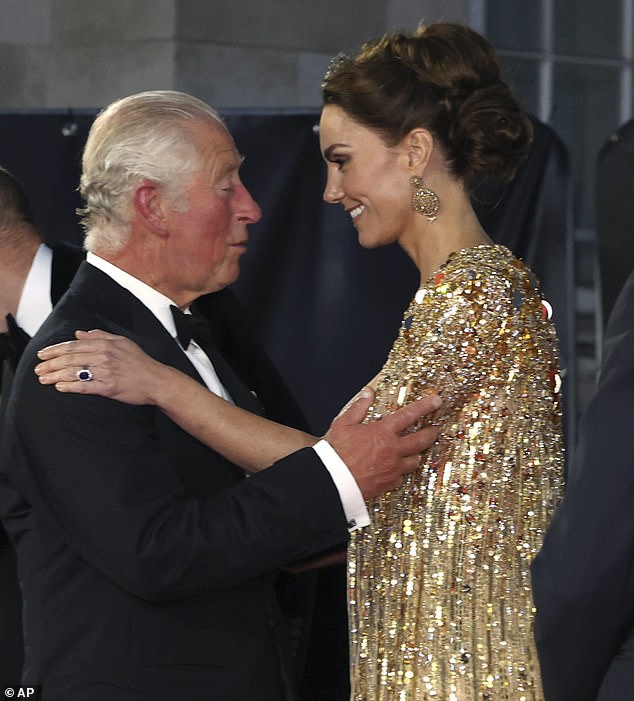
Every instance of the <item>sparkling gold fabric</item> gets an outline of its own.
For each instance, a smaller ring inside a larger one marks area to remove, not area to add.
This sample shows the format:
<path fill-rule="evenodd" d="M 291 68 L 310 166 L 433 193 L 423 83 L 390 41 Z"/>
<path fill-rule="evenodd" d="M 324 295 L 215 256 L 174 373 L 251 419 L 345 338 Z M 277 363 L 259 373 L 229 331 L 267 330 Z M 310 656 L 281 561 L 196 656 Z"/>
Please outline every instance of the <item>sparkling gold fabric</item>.
<path fill-rule="evenodd" d="M 420 467 L 400 488 L 370 504 L 371 526 L 353 533 L 349 549 L 348 574 L 351 635 L 352 697 L 355 701 L 533 701 L 543 700 L 532 628 L 534 615 L 528 565 L 540 546 L 546 525 L 560 495 L 563 464 L 556 336 L 533 274 L 504 247 L 488 245 L 459 251 L 417 293 L 406 312 L 400 332 L 381 373 L 370 418 L 376 419 L 433 388 L 445 402 L 431 420 L 442 427 L 438 443 L 421 456 Z"/>

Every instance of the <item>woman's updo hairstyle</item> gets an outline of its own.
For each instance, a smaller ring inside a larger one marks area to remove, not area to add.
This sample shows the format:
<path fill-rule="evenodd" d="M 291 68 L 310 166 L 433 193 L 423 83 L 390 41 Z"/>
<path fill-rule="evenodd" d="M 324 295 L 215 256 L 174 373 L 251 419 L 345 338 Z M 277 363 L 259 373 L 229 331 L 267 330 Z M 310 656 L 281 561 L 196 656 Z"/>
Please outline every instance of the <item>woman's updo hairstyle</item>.
<path fill-rule="evenodd" d="M 505 180 L 512 178 L 528 151 L 532 137 L 532 123 L 521 110 L 508 85 L 502 81 L 499 61 L 493 47 L 481 35 L 462 25 L 440 22 L 427 26 L 421 25 L 413 34 L 396 33 L 363 45 L 356 56 L 341 54 L 334 58 L 321 86 L 324 105 L 338 105 L 354 120 L 380 134 L 387 145 L 393 146 L 415 127 L 427 128 L 439 143 L 454 176 L 468 181 L 475 176 Z"/>

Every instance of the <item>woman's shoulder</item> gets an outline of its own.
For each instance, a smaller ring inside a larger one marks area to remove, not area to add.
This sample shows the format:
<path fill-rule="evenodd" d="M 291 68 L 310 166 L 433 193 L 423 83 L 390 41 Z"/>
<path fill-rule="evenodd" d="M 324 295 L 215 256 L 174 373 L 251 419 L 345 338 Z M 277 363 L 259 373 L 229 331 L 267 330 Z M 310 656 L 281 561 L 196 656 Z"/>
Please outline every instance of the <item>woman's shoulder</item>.
<path fill-rule="evenodd" d="M 526 264 L 518 258 L 505 246 L 498 244 L 483 244 L 461 249 L 451 254 L 440 270 L 457 276 L 462 274 L 471 277 L 469 273 L 478 272 L 514 277 L 518 274 L 530 274 L 530 270 Z"/>
<path fill-rule="evenodd" d="M 442 305 L 443 301 L 458 309 L 466 305 L 470 308 L 480 308 L 482 312 L 500 313 L 514 310 L 515 313 L 541 313 L 543 298 L 539 282 L 528 266 L 504 246 L 495 244 L 486 244 L 460 250 L 450 255 L 444 265 L 431 277 L 426 286 L 417 293 L 419 298 L 424 297 L 427 305 Z"/>
<path fill-rule="evenodd" d="M 455 286 L 470 286 L 481 289 L 488 289 L 492 291 L 497 288 L 508 289 L 520 289 L 526 292 L 533 290 L 539 294 L 539 281 L 529 267 L 506 247 L 498 244 L 484 244 L 468 248 L 462 249 L 450 255 L 446 262 L 433 277 L 433 283 L 444 282 L 448 285 Z"/>

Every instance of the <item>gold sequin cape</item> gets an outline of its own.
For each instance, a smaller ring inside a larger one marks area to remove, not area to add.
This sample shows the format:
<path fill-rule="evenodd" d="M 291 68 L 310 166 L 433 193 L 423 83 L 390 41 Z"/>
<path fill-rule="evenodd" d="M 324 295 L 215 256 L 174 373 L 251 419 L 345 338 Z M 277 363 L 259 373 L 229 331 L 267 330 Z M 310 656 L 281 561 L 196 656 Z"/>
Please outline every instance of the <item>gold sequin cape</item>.
<path fill-rule="evenodd" d="M 443 267 L 419 290 L 404 315 L 402 327 L 378 380 L 377 398 L 369 417 L 376 419 L 433 389 L 443 398 L 443 406 L 430 420 L 442 428 L 437 443 L 421 456 L 419 470 L 406 478 L 402 487 L 369 504 L 371 526 L 351 534 L 348 567 L 352 700 L 357 701 L 539 701 L 543 698 L 532 628 L 534 615 L 529 569 L 561 490 L 563 458 L 556 335 L 534 275 L 503 246 L 482 245 L 453 254 Z"/>

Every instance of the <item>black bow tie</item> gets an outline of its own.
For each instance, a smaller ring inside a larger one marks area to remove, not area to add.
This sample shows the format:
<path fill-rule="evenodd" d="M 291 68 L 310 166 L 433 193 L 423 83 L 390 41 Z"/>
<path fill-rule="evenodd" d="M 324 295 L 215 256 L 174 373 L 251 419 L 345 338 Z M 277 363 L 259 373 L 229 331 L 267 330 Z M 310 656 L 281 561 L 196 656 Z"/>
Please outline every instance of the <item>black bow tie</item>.
<path fill-rule="evenodd" d="M 0 360 L 7 359 L 15 370 L 21 354 L 31 338 L 23 329 L 18 326 L 12 314 L 7 314 L 6 319 L 8 328 L 8 332 L 0 333 Z"/>
<path fill-rule="evenodd" d="M 202 314 L 196 312 L 188 313 L 183 312 L 177 307 L 171 304 L 170 308 L 174 319 L 176 330 L 178 340 L 184 350 L 188 348 L 189 344 L 192 339 L 201 345 L 201 343 L 212 344 L 212 333 L 208 322 Z"/>
<path fill-rule="evenodd" d="M 255 395 L 247 388 L 228 362 L 224 359 L 213 341 L 213 333 L 209 323 L 205 316 L 195 311 L 190 314 L 183 313 L 178 307 L 170 305 L 176 328 L 178 340 L 182 348 L 186 350 L 191 339 L 195 340 L 208 357 L 222 385 L 226 389 L 237 405 L 257 414 L 262 414 L 263 412 Z"/>
<path fill-rule="evenodd" d="M 0 360 L 6 359 L 10 357 L 12 350 L 12 340 L 10 335 L 7 331 L 0 334 Z"/>

